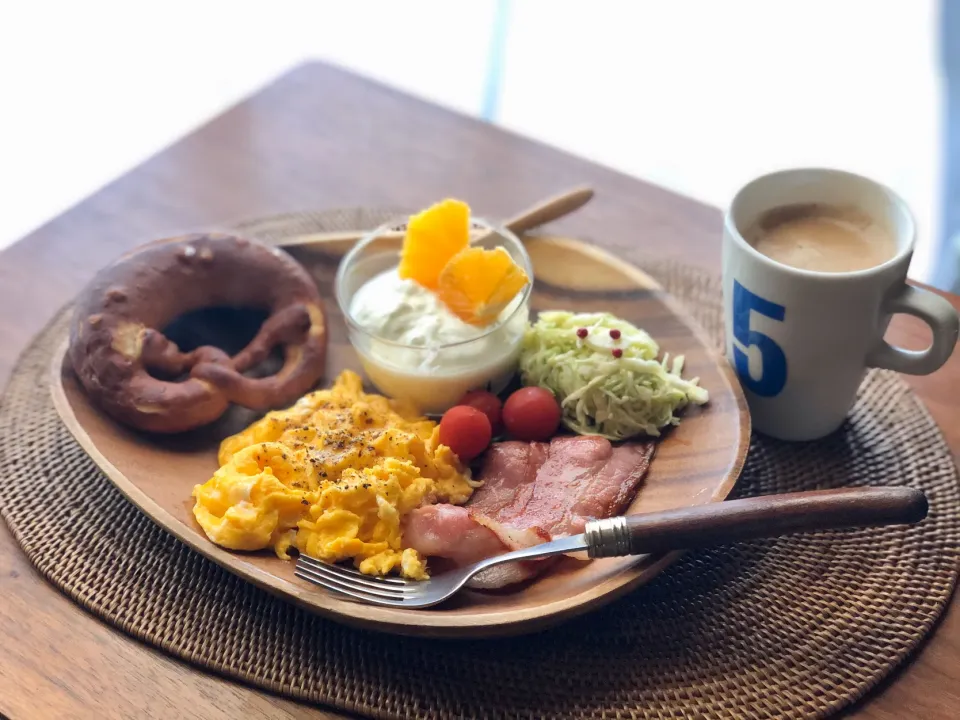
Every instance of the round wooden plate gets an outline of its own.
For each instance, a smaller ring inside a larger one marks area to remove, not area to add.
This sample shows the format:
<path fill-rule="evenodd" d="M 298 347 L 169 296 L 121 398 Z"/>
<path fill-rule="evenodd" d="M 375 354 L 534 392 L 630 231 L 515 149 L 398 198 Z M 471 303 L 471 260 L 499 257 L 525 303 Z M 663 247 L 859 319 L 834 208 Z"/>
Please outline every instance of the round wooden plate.
<path fill-rule="evenodd" d="M 554 571 L 518 590 L 496 593 L 465 591 L 439 607 L 422 610 L 380 608 L 342 600 L 293 576 L 294 563 L 278 560 L 271 552 L 241 553 L 224 550 L 208 541 L 192 515 L 194 485 L 205 482 L 217 468 L 216 455 L 219 441 L 255 418 L 248 412 L 236 408 L 215 425 L 176 437 L 158 437 L 139 433 L 114 423 L 91 405 L 61 352 L 53 366 L 52 395 L 59 414 L 78 442 L 126 497 L 162 527 L 210 559 L 264 589 L 338 621 L 397 634 L 457 637 L 492 637 L 533 631 L 600 606 L 649 580 L 678 557 L 678 552 L 653 557 L 608 559 L 586 562 L 565 558 Z M 636 514 L 723 500 L 732 489 L 745 460 L 750 434 L 749 412 L 736 377 L 697 324 L 645 273 L 594 247 L 567 238 L 527 238 L 527 247 L 536 270 L 532 310 L 609 311 L 647 329 L 660 344 L 662 351 L 686 356 L 685 376 L 698 376 L 711 395 L 709 404 L 685 411 L 681 425 L 665 434 L 658 446 L 650 472 L 628 512 Z M 350 243 L 332 242 L 290 251 L 313 273 L 325 301 L 331 335 L 326 383 L 346 368 L 361 371 L 331 290 L 337 263 Z"/>

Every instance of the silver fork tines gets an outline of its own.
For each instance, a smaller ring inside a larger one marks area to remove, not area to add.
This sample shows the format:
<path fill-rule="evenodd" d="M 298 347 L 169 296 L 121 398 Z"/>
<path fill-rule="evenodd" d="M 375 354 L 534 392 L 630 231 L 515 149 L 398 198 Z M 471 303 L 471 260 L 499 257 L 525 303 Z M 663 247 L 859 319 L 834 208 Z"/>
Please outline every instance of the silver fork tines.
<path fill-rule="evenodd" d="M 365 575 L 349 568 L 332 565 L 308 556 L 301 554 L 298 559 L 295 571 L 296 576 L 332 591 L 355 599 L 377 604 L 406 605 L 419 594 L 418 583 L 396 578 L 384 578 Z"/>
<path fill-rule="evenodd" d="M 353 569 L 325 562 L 301 553 L 298 558 L 295 570 L 296 576 L 339 595 L 371 604 L 394 607 L 423 608 L 438 604 L 450 597 L 463 587 L 472 577 L 483 570 L 503 563 L 534 559 L 562 553 L 579 551 L 587 548 L 583 535 L 559 539 L 544 544 L 481 560 L 469 566 L 449 571 L 425 581 L 415 581 L 394 577 L 378 577 L 363 574 Z"/>

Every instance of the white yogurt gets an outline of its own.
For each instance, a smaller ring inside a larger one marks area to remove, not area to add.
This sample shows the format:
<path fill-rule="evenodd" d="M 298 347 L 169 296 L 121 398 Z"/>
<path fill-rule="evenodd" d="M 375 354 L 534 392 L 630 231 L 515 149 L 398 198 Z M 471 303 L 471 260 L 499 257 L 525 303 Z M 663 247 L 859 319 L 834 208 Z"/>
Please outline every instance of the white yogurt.
<path fill-rule="evenodd" d="M 402 280 L 394 268 L 372 277 L 357 290 L 350 302 L 349 310 L 353 321 L 368 333 L 353 333 L 351 338 L 367 374 L 380 391 L 391 397 L 413 401 L 425 414 L 441 413 L 457 402 L 468 389 L 489 388 L 496 392 L 508 383 L 515 370 L 521 342 L 528 321 L 528 312 L 521 293 L 508 305 L 492 327 L 477 327 L 464 322 L 450 312 L 434 293 L 411 280 Z"/>
<path fill-rule="evenodd" d="M 382 338 L 403 344 L 421 347 L 432 347 L 471 340 L 483 334 L 487 330 L 466 323 L 449 311 L 437 295 L 414 281 L 400 278 L 398 272 L 394 269 L 374 276 L 357 291 L 351 302 L 350 311 L 355 322 Z"/>

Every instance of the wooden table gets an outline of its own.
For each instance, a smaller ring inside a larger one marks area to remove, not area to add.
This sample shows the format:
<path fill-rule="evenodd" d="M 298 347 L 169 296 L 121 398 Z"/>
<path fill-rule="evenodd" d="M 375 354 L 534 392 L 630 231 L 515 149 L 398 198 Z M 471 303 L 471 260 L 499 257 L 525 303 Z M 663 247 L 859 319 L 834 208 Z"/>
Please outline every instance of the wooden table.
<path fill-rule="evenodd" d="M 583 183 L 593 185 L 598 195 L 587 207 L 555 226 L 557 231 L 605 242 L 637 242 L 655 252 L 718 269 L 721 228 L 719 211 L 594 164 L 320 64 L 299 67 L 30 235 L 0 255 L 0 375 L 5 380 L 22 348 L 62 304 L 75 294 L 96 270 L 124 250 L 149 239 L 229 221 L 290 210 L 370 205 L 421 207 L 445 196 L 464 197 L 482 214 L 501 218 L 557 191 Z M 277 698 L 193 669 L 108 627 L 60 595 L 27 563 L 4 524 L 0 528 L 0 712 L 10 717 L 332 718 L 340 716 Z M 907 667 L 848 714 L 854 718 L 955 718 L 960 702 L 960 611 L 955 600 L 937 632 Z M 936 375 L 910 380 L 942 428 L 956 458 L 960 453 L 960 357 L 959 353 Z M 889 335 L 898 342 L 921 346 L 925 329 L 898 317 Z"/>

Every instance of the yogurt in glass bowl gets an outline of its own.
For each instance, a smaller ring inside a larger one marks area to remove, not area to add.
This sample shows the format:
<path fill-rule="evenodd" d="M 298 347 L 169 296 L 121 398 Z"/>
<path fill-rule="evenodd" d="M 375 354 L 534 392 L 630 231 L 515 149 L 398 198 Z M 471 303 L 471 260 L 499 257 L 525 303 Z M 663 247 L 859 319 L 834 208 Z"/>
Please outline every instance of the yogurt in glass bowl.
<path fill-rule="evenodd" d="M 365 235 L 342 259 L 336 277 L 336 299 L 348 329 L 348 336 L 370 381 L 386 396 L 415 403 L 423 414 L 439 415 L 457 403 L 466 392 L 477 388 L 498 392 L 508 384 L 516 370 L 520 347 L 529 319 L 529 299 L 533 283 L 532 263 L 521 242 L 512 232 L 471 217 L 471 247 L 503 248 L 531 279 L 490 325 L 482 326 L 469 325 L 451 312 L 434 292 L 409 279 L 400 279 L 398 269 L 407 221 L 388 223 Z"/>

